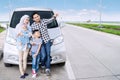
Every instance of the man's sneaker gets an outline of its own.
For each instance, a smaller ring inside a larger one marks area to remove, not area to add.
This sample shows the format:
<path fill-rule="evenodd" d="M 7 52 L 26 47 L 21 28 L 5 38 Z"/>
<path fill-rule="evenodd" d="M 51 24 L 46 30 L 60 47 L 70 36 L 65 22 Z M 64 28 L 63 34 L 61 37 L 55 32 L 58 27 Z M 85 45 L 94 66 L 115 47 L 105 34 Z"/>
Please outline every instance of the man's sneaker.
<path fill-rule="evenodd" d="M 51 76 L 51 74 L 50 69 L 46 69 L 46 74 L 47 76 Z"/>

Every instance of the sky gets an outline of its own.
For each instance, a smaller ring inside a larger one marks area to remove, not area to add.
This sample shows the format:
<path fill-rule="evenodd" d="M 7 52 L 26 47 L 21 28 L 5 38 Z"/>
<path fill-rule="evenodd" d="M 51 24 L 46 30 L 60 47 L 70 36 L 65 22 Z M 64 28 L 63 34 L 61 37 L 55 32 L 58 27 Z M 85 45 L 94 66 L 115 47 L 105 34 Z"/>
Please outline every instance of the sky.
<path fill-rule="evenodd" d="M 102 13 L 102 20 L 105 21 L 120 21 L 120 7 L 119 9 L 120 5 L 120 0 L 6 0 L 0 0 L 0 21 L 4 21 L 9 20 L 9 16 L 14 9 L 19 8 L 29 7 L 44 8 L 49 8 L 53 9 L 54 12 L 59 14 L 59 19 L 66 21 L 89 21 L 87 20 L 95 21 L 99 21 L 100 10 Z M 101 1 L 101 5 L 100 2 L 100 1 Z"/>

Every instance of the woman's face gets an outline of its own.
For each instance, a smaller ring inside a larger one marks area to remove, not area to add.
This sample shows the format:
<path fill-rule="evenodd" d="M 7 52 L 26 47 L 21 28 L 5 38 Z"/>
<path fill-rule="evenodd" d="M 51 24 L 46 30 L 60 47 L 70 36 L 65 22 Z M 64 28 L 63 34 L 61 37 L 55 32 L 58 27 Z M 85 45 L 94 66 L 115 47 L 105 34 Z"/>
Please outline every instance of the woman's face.
<path fill-rule="evenodd" d="M 25 24 L 28 24 L 29 22 L 29 18 L 25 18 L 24 21 Z"/>

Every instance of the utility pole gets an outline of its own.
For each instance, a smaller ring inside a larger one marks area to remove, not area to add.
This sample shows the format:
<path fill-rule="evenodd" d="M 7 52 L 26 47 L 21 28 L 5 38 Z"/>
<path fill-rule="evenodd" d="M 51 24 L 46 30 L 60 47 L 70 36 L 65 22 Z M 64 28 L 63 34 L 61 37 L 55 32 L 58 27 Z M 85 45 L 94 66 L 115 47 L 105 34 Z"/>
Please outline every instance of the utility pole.
<path fill-rule="evenodd" d="M 9 20 L 10 22 L 11 11 L 12 9 L 11 0 L 9 0 L 8 6 L 9 12 Z"/>
<path fill-rule="evenodd" d="M 100 0 L 99 5 L 99 26 L 97 27 L 102 28 L 103 28 L 102 23 L 102 8 L 103 8 L 102 4 L 102 0 Z"/>

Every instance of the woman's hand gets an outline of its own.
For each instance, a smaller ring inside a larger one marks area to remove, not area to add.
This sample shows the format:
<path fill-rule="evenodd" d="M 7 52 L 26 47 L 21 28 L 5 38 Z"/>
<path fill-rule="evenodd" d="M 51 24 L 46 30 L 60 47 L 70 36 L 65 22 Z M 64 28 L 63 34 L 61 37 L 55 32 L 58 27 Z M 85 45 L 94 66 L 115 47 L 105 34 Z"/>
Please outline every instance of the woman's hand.
<path fill-rule="evenodd" d="M 22 36 L 24 35 L 20 32 L 20 34 L 19 32 L 17 36 Z"/>

